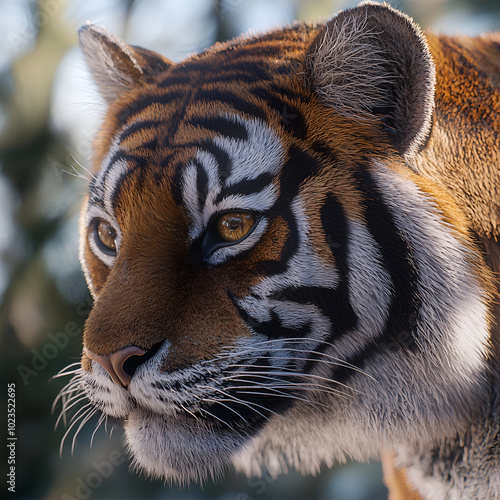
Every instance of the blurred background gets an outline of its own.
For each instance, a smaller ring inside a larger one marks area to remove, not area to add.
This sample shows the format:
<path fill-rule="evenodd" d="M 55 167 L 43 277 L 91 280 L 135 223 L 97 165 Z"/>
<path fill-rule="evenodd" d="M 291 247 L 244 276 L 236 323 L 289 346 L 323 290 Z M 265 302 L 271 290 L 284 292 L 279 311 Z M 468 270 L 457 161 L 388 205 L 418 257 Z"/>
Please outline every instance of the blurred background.
<path fill-rule="evenodd" d="M 65 430 L 63 425 L 54 432 L 56 416 L 51 415 L 51 404 L 66 380 L 51 378 L 66 365 L 79 359 L 82 326 L 92 304 L 78 261 L 78 214 L 80 201 L 86 189 L 88 160 L 92 141 L 105 107 L 91 82 L 76 44 L 76 30 L 87 20 L 101 24 L 130 43 L 155 50 L 175 61 L 248 30 L 261 31 L 298 20 L 318 21 L 356 3 L 346 0 L 87 0 L 0 0 L 0 340 L 1 408 L 7 408 L 8 383 L 15 389 L 16 419 L 15 429 L 7 427 L 7 412 L 2 409 L 0 436 L 14 430 L 16 479 L 15 493 L 6 492 L 1 498 L 36 499 L 189 499 L 248 500 L 252 499 L 325 500 L 381 500 L 387 498 L 379 464 L 348 464 L 307 479 L 297 475 L 245 479 L 231 472 L 219 483 L 181 490 L 130 473 L 121 429 L 100 429 L 95 435 L 92 450 L 89 446 L 96 421 L 89 422 L 80 433 L 72 456 L 70 435 L 59 456 L 59 446 Z M 494 0 L 407 0 L 389 3 L 411 15 L 424 29 L 474 34 L 500 28 L 500 2 Z M 2 491 L 6 490 L 7 457 L 1 462 Z"/>

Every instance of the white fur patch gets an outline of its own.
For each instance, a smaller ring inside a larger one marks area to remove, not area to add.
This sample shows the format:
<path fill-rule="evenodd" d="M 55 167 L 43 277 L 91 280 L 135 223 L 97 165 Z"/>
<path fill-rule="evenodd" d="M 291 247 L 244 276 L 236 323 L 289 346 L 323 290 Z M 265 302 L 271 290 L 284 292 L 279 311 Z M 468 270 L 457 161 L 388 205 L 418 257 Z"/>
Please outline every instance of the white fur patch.
<path fill-rule="evenodd" d="M 461 243 L 459 234 L 442 220 L 442 216 L 430 196 L 420 191 L 416 185 L 379 163 L 374 176 L 384 195 L 385 201 L 392 210 L 398 227 L 412 245 L 419 270 L 419 291 L 422 297 L 421 315 L 423 325 L 419 332 L 419 340 L 442 362 L 444 356 L 453 360 L 449 367 L 450 375 L 461 380 L 467 377 L 475 378 L 478 372 L 483 372 L 488 349 L 489 330 L 487 319 L 486 297 L 476 278 L 472 268 L 470 250 Z"/>
<path fill-rule="evenodd" d="M 244 140 L 221 137 L 214 138 L 213 142 L 227 153 L 231 161 L 232 166 L 230 174 L 223 181 L 219 176 L 219 168 L 213 156 L 206 151 L 200 149 L 195 158 L 202 166 L 208 179 L 205 204 L 201 212 L 198 205 L 197 168 L 193 161 L 185 167 L 182 179 L 183 198 L 193 224 L 189 232 L 190 237 L 193 241 L 203 232 L 212 216 L 220 211 L 229 210 L 254 210 L 262 212 L 270 208 L 276 200 L 278 193 L 275 185 L 271 183 L 258 192 L 250 194 L 229 194 L 216 203 L 216 198 L 224 187 L 228 187 L 245 180 L 250 181 L 265 173 L 276 175 L 282 166 L 284 155 L 280 139 L 270 127 L 258 119 L 246 120 L 236 115 L 229 115 L 228 118 L 243 125 L 247 129 L 248 138 Z M 218 254 L 217 262 L 223 261 L 222 254 Z"/>

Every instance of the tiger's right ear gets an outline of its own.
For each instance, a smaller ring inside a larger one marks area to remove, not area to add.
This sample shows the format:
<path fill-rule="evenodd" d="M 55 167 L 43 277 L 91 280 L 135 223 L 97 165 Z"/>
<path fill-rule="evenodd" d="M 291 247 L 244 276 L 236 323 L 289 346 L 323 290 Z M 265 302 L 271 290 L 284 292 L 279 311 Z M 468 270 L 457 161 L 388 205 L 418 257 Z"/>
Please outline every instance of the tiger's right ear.
<path fill-rule="evenodd" d="M 161 55 L 143 48 L 129 45 L 119 38 L 114 36 L 102 27 L 88 23 L 79 30 L 79 45 L 83 52 L 92 77 L 99 88 L 101 94 L 108 103 L 114 102 L 121 93 L 139 85 L 152 81 L 155 76 L 165 71 L 172 63 Z"/>
<path fill-rule="evenodd" d="M 380 124 L 395 148 L 406 156 L 415 153 L 424 141 L 430 130 L 434 104 L 435 68 L 426 40 L 419 27 L 406 15 L 385 4 L 365 2 L 357 6 L 339 13 L 325 25 L 314 42 L 308 55 L 307 64 L 310 86 L 322 103 L 351 118 L 374 120 Z"/>

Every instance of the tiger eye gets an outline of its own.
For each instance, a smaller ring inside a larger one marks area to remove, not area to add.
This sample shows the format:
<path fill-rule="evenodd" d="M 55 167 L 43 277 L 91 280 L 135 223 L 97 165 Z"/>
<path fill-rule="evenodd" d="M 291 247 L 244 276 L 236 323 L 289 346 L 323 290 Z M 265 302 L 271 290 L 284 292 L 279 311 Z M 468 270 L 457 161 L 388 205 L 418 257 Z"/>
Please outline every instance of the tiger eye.
<path fill-rule="evenodd" d="M 112 251 L 116 251 L 116 232 L 110 224 L 103 220 L 101 220 L 97 226 L 97 234 L 99 239 L 103 246 Z"/>
<path fill-rule="evenodd" d="M 254 225 L 254 219 L 252 215 L 247 213 L 228 213 L 221 216 L 218 222 L 217 228 L 220 236 L 225 240 L 229 242 L 235 242 L 247 235 Z"/>

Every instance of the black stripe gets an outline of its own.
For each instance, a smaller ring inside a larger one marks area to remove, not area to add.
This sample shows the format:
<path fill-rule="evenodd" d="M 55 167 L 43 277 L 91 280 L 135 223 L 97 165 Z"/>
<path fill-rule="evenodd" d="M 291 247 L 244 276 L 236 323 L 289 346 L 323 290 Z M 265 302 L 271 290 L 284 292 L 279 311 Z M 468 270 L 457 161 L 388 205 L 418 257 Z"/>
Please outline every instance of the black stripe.
<path fill-rule="evenodd" d="M 293 44 L 287 47 L 280 44 L 274 45 L 263 43 L 258 46 L 250 45 L 245 45 L 239 50 L 228 53 L 229 59 L 230 61 L 251 60 L 255 58 L 258 60 L 269 58 L 276 58 L 280 59 L 283 54 L 288 50 L 295 48 Z"/>
<path fill-rule="evenodd" d="M 307 136 L 307 125 L 302 111 L 295 105 L 285 101 L 265 88 L 259 87 L 252 89 L 252 92 L 255 96 L 262 100 L 279 116 L 284 128 L 298 138 L 304 140 Z"/>
<path fill-rule="evenodd" d="M 188 123 L 194 126 L 215 132 L 220 136 L 226 137 L 232 139 L 248 140 L 248 133 L 246 127 L 241 123 L 223 116 L 212 116 L 210 117 L 200 117 L 192 118 Z"/>
<path fill-rule="evenodd" d="M 289 158 L 281 170 L 280 179 L 280 194 L 271 214 L 273 216 L 279 216 L 288 224 L 288 234 L 280 256 L 279 260 L 269 260 L 261 262 L 255 266 L 255 272 L 270 276 L 286 272 L 290 260 L 297 252 L 299 240 L 298 227 L 293 213 L 290 208 L 290 204 L 298 194 L 302 183 L 308 178 L 316 174 L 320 171 L 320 166 L 317 160 L 298 146 L 294 145 L 289 148 Z"/>
<path fill-rule="evenodd" d="M 336 267 L 340 274 L 340 286 L 345 287 L 346 294 L 348 294 L 349 269 L 348 262 L 349 228 L 346 214 L 342 205 L 333 194 L 328 194 L 324 201 L 320 211 L 321 221 L 326 242 L 335 260 Z"/>
<path fill-rule="evenodd" d="M 252 84 L 256 82 L 263 82 L 272 80 L 273 76 L 264 72 L 259 76 L 259 69 L 255 72 L 238 71 L 234 72 L 228 70 L 227 72 L 213 75 L 208 75 L 203 78 L 203 84 L 219 84 L 223 83 L 246 84 Z"/>
<path fill-rule="evenodd" d="M 198 208 L 201 213 L 204 208 L 208 191 L 208 177 L 204 168 L 202 164 L 198 160 L 194 159 L 193 161 L 197 169 L 196 184 L 198 195 Z"/>
<path fill-rule="evenodd" d="M 159 88 L 164 88 L 178 86 L 191 86 L 194 76 L 191 72 L 186 72 L 180 71 L 174 66 L 169 74 L 165 75 L 164 79 L 155 84 Z"/>
<path fill-rule="evenodd" d="M 135 178 L 137 185 L 141 190 L 147 167 L 147 160 L 143 158 L 136 157 L 133 162 L 129 163 L 127 170 L 121 174 L 117 181 L 113 192 L 111 196 L 111 205 L 115 211 L 122 189 L 126 182 Z"/>
<path fill-rule="evenodd" d="M 358 319 L 348 300 L 348 296 L 345 292 L 346 285 L 339 286 L 337 289 L 332 289 L 320 287 L 304 287 L 290 288 L 279 292 L 270 298 L 282 301 L 288 301 L 304 305 L 308 304 L 316 306 L 324 316 L 325 316 L 331 321 L 332 331 L 327 340 L 330 342 L 340 338 L 341 336 L 354 329 L 357 325 Z"/>
<path fill-rule="evenodd" d="M 129 105 L 123 108 L 117 113 L 117 117 L 120 123 L 124 123 L 147 108 L 153 105 L 166 105 L 171 103 L 176 100 L 181 99 L 186 96 L 186 92 L 178 90 L 175 90 L 158 95 L 145 94 L 138 97 Z"/>
<path fill-rule="evenodd" d="M 169 119 L 169 126 L 167 130 L 168 133 L 164 135 L 163 141 L 166 146 L 170 147 L 173 139 L 181 123 L 184 116 L 189 103 L 191 103 L 192 93 L 193 92 L 189 91 L 183 94 L 184 98 L 181 105 L 176 107 L 174 113 Z"/>
<path fill-rule="evenodd" d="M 417 281 L 419 273 L 418 266 L 414 256 L 412 247 L 398 229 L 393 216 L 389 208 L 383 200 L 383 194 L 370 174 L 367 163 L 359 166 L 356 178 L 359 189 L 363 192 L 365 201 L 365 216 L 367 223 L 367 227 L 378 246 L 382 255 L 383 266 L 389 274 L 392 282 L 391 298 L 388 317 L 382 334 L 376 339 L 369 342 L 354 355 L 348 358 L 347 362 L 361 369 L 379 353 L 383 352 L 384 348 L 395 348 L 402 352 L 418 352 L 419 348 L 414 336 L 414 332 L 418 327 L 419 315 L 422 299 L 419 293 Z M 334 380 L 345 383 L 357 372 L 347 367 L 337 367 L 334 373 Z"/>
<path fill-rule="evenodd" d="M 217 61 L 221 66 L 230 67 L 231 65 L 246 64 L 260 64 L 268 58 L 273 59 L 282 59 L 280 56 L 288 49 L 279 45 L 270 46 L 266 44 L 259 46 L 246 45 L 239 47 L 237 51 L 233 50 L 226 50 L 224 53 L 224 59 Z M 214 70 L 214 62 L 213 58 L 201 55 L 197 59 L 189 60 L 179 64 L 177 71 L 185 71 L 191 73 L 195 73 L 204 74 Z M 290 44 L 289 48 L 294 44 Z"/>
<path fill-rule="evenodd" d="M 175 202 L 178 206 L 182 205 L 182 193 L 181 180 L 184 166 L 182 162 L 177 162 L 173 169 L 173 174 L 171 180 L 170 186 L 173 198 Z"/>
<path fill-rule="evenodd" d="M 288 233 L 285 242 L 282 247 L 280 255 L 277 260 L 265 260 L 257 263 L 254 267 L 254 272 L 261 275 L 270 276 L 281 274 L 287 271 L 290 259 L 296 254 L 299 242 L 299 238 L 298 229 L 294 214 L 289 207 L 283 207 L 278 211 L 273 209 L 269 214 L 269 220 L 276 216 L 281 218 L 287 223 Z"/>
<path fill-rule="evenodd" d="M 343 207 L 333 194 L 326 197 L 320 212 L 325 239 L 335 260 L 335 264 L 340 277 L 339 282 L 335 290 L 307 287 L 284 295 L 291 300 L 301 303 L 308 300 L 315 304 L 330 321 L 331 329 L 325 343 L 317 347 L 318 354 L 311 355 L 304 369 L 307 373 L 313 368 L 315 360 L 320 358 L 322 353 L 327 349 L 328 345 L 343 337 L 347 333 L 357 327 L 358 319 L 350 303 L 349 290 L 349 278 L 348 255 L 349 235 L 348 222 Z"/>
<path fill-rule="evenodd" d="M 125 160 L 127 162 L 131 162 L 139 159 L 140 158 L 135 155 L 131 154 L 120 149 L 117 149 L 112 156 L 109 161 L 103 179 L 105 178 L 109 171 L 112 166 L 117 162 L 121 160 Z"/>
<path fill-rule="evenodd" d="M 272 80 L 276 74 L 290 73 L 290 64 L 276 65 L 272 66 L 272 75 L 270 66 L 261 61 L 249 61 L 243 60 L 238 62 L 233 61 L 229 64 L 224 64 L 218 65 L 215 72 L 209 72 L 215 68 L 204 64 L 202 69 L 193 67 L 189 65 L 179 69 L 181 72 L 168 74 L 163 81 L 158 83 L 158 87 L 163 88 L 171 86 L 193 84 L 193 80 L 196 84 L 202 83 L 204 84 L 225 81 L 229 82 L 240 81 L 251 83 L 257 81 L 262 82 Z M 182 74 L 183 70 L 187 74 Z"/>
<path fill-rule="evenodd" d="M 128 173 L 134 163 L 142 163 L 144 159 L 139 156 L 133 154 L 127 153 L 120 149 L 118 149 L 113 155 L 108 163 L 108 164 L 102 178 L 100 189 L 103 189 L 106 182 L 108 176 L 110 172 L 118 161 L 124 160 L 128 167 L 127 171 L 124 173 Z M 123 176 L 123 174 L 117 184 L 117 186 Z"/>
<path fill-rule="evenodd" d="M 329 167 L 333 167 L 338 161 L 336 153 L 332 149 L 329 145 L 324 143 L 320 141 L 309 141 L 308 144 L 311 149 L 318 155 L 322 158 L 322 159 Z"/>
<path fill-rule="evenodd" d="M 274 180 L 274 175 L 267 173 L 263 173 L 254 179 L 244 180 L 222 188 L 220 192 L 215 199 L 215 203 L 219 203 L 224 198 L 231 195 L 250 195 L 261 191 L 269 185 Z"/>
<path fill-rule="evenodd" d="M 244 60 L 239 62 L 232 62 L 229 64 L 225 64 L 217 67 L 216 73 L 206 75 L 203 79 L 203 83 L 208 83 L 222 81 L 244 81 L 249 83 L 262 82 L 268 82 L 273 80 L 279 75 L 287 75 L 291 73 L 292 69 L 292 65 L 287 60 L 280 63 L 270 65 L 265 62 L 256 60 L 248 61 Z M 278 88 L 275 85 L 271 88 Z"/>
<path fill-rule="evenodd" d="M 154 152 L 157 149 L 158 145 L 158 137 L 154 136 L 150 141 L 144 142 L 137 148 L 144 151 Z"/>
<path fill-rule="evenodd" d="M 283 167 L 281 171 L 280 180 L 280 192 L 279 203 L 285 203 L 288 207 L 291 201 L 296 197 L 299 192 L 300 188 L 304 181 L 320 172 L 320 166 L 317 160 L 307 152 L 298 146 L 292 145 L 289 150 L 289 159 Z"/>
<path fill-rule="evenodd" d="M 165 154 L 161 159 L 158 165 L 160 170 L 169 170 L 172 161 L 175 156 L 174 150 L 176 146 L 174 144 L 171 149 L 170 147 L 170 152 L 166 153 L 163 154 Z"/>
<path fill-rule="evenodd" d="M 418 283 L 419 270 L 410 244 L 397 227 L 393 215 L 383 199 L 383 194 L 372 177 L 366 165 L 361 165 L 356 174 L 356 178 L 359 189 L 363 192 L 365 203 L 365 216 L 368 229 L 375 240 L 381 252 L 383 266 L 389 273 L 393 287 L 387 322 L 385 326 L 384 335 L 396 341 L 402 332 L 409 332 L 413 331 L 421 303 L 421 297 L 419 292 Z M 412 349 L 417 348 L 410 335 L 406 340 L 406 348 Z"/>
<path fill-rule="evenodd" d="M 211 140 L 207 140 L 199 143 L 198 147 L 212 154 L 218 163 L 219 177 L 223 183 L 230 176 L 232 169 L 232 162 L 228 154 L 225 150 L 218 146 Z"/>
<path fill-rule="evenodd" d="M 265 336 L 270 339 L 285 338 L 307 337 L 310 333 L 310 325 L 308 324 L 295 328 L 285 327 L 274 310 L 270 310 L 271 319 L 268 321 L 261 322 L 252 317 L 246 310 L 239 305 L 235 296 L 230 292 L 228 292 L 229 297 L 235 306 L 244 322 L 256 332 Z"/>
<path fill-rule="evenodd" d="M 135 133 L 144 129 L 156 128 L 163 126 L 166 122 L 163 120 L 145 120 L 143 121 L 134 123 L 121 133 L 118 140 L 120 143 Z"/>
<path fill-rule="evenodd" d="M 299 103 L 303 102 L 307 102 L 311 100 L 311 96 L 303 90 L 297 91 L 293 89 L 288 87 L 284 87 L 275 83 L 270 83 L 267 88 L 268 88 L 281 97 L 285 97 L 291 101 L 291 103 L 295 101 Z"/>
<path fill-rule="evenodd" d="M 267 123 L 268 120 L 265 111 L 260 107 L 253 104 L 246 99 L 237 96 L 229 91 L 224 91 L 216 89 L 199 89 L 195 95 L 195 99 L 200 100 L 205 100 L 211 102 L 215 101 L 231 105 L 235 110 L 260 119 Z"/>
<path fill-rule="evenodd" d="M 269 72 L 269 67 L 263 64 L 249 64 L 246 62 L 241 62 L 234 65 L 225 65 L 217 68 L 217 73 L 206 75 L 203 79 L 204 84 L 210 83 L 227 82 L 244 82 L 248 83 L 261 82 L 270 82 L 275 77 Z"/>

